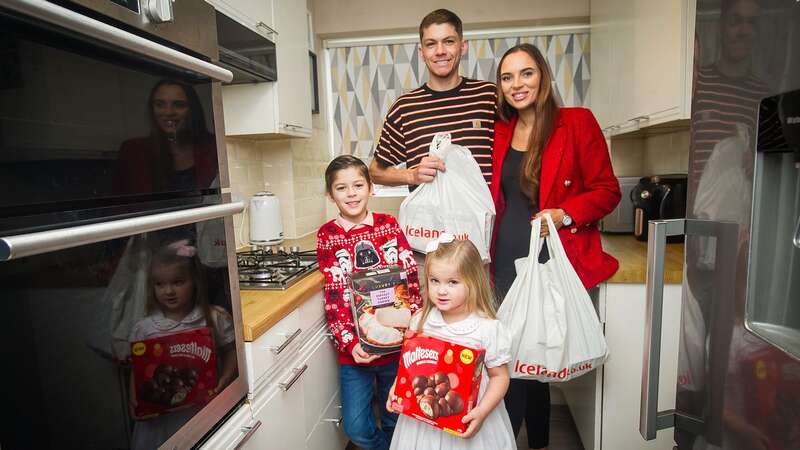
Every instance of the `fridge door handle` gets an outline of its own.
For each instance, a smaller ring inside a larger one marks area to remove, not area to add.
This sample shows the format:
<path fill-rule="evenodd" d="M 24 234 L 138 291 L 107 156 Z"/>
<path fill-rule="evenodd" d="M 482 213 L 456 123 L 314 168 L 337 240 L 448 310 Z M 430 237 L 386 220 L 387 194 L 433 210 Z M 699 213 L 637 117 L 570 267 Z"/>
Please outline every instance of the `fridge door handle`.
<path fill-rule="evenodd" d="M 797 222 L 794 235 L 793 242 L 793 243 L 796 248 L 800 248 L 800 216 L 798 216 Z"/>
<path fill-rule="evenodd" d="M 715 261 L 727 261 L 733 259 L 729 252 L 736 246 L 726 245 L 738 236 L 738 224 L 731 222 L 691 219 L 649 221 L 646 285 L 646 306 L 639 431 L 645 440 L 654 440 L 658 430 L 674 427 L 680 428 L 699 435 L 706 424 L 700 419 L 674 410 L 658 411 L 659 366 L 661 358 L 661 341 L 663 306 L 664 274 L 664 264 L 667 237 L 680 235 L 713 237 L 717 239 Z M 718 267 L 716 272 L 723 273 Z"/>
<path fill-rule="evenodd" d="M 661 341 L 663 302 L 664 274 L 664 262 L 666 250 L 666 236 L 682 235 L 685 231 L 685 219 L 650 221 L 648 225 L 648 241 L 646 287 L 646 305 L 643 364 L 642 369 L 642 376 L 639 432 L 645 440 L 655 440 L 657 430 L 674 427 L 674 413 L 670 411 L 660 413 L 657 411 L 659 378 L 659 368 L 661 352 Z"/>
<path fill-rule="evenodd" d="M 239 213 L 244 209 L 243 201 L 187 209 L 150 215 L 60 229 L 10 236 L 0 236 L 0 262 L 74 247 L 182 225 L 229 216 Z"/>

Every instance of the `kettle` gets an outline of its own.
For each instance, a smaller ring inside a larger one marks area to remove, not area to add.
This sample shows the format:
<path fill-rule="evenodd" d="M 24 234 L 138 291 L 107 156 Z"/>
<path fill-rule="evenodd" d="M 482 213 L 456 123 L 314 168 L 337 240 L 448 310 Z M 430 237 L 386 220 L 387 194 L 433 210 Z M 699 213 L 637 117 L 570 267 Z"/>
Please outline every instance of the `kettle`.
<path fill-rule="evenodd" d="M 250 243 L 258 245 L 276 245 L 281 243 L 284 239 L 279 199 L 272 193 L 267 191 L 255 193 L 249 202 L 249 219 Z"/>

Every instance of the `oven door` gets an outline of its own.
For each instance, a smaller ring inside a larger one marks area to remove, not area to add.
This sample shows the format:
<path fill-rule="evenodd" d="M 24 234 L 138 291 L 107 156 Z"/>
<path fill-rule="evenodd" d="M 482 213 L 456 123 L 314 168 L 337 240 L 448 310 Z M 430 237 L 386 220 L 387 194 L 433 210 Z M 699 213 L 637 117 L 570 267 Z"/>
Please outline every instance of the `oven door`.
<path fill-rule="evenodd" d="M 4 450 L 29 449 L 79 449 L 190 448 L 246 396 L 247 386 L 244 362 L 240 304 L 233 245 L 234 239 L 231 215 L 243 210 L 242 202 L 218 204 L 160 214 L 2 238 L 0 245 L 0 334 L 0 344 L 4 361 L 0 385 L 5 386 L 2 405 L 4 421 L 0 422 L 0 447 Z M 186 340 L 202 329 L 206 339 L 195 346 Z"/>
<path fill-rule="evenodd" d="M 43 229 L 157 212 L 156 205 L 168 208 L 193 205 L 201 195 L 218 195 L 228 184 L 226 166 L 221 108 L 220 81 L 230 81 L 232 73 L 192 55 L 78 13 L 46 1 L 5 0 L 0 5 L 0 174 L 5 194 L 0 196 L 0 233 L 11 234 L 23 229 Z M 213 24 L 214 10 L 203 2 L 196 2 L 205 6 Z M 182 27 L 196 33 L 195 25 L 187 21 Z M 182 18 L 176 16 L 172 28 L 179 27 Z"/>

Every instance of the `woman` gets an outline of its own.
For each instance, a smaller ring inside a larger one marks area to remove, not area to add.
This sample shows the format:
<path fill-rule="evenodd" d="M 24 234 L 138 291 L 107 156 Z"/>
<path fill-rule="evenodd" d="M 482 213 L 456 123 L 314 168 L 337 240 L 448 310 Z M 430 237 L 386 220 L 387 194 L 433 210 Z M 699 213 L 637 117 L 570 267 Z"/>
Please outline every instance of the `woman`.
<path fill-rule="evenodd" d="M 618 269 L 618 262 L 602 250 L 596 222 L 613 210 L 620 200 L 619 185 L 612 169 L 604 136 L 590 111 L 583 108 L 563 108 L 558 106 L 553 89 L 550 68 L 539 50 L 531 44 L 520 44 L 508 50 L 501 59 L 497 72 L 498 106 L 493 149 L 493 171 L 491 189 L 497 212 L 492 248 L 494 277 L 497 291 L 501 298 L 506 294 L 516 275 L 513 260 L 527 256 L 527 246 L 519 243 L 529 241 L 531 232 L 530 219 L 549 213 L 556 226 L 568 257 L 585 287 L 590 288 L 610 277 Z M 548 442 L 550 403 L 548 384 L 536 381 L 512 379 L 505 400 L 515 434 L 519 432 L 523 417 L 526 422 L 529 448 L 546 449 Z M 546 227 L 542 229 L 542 236 L 549 234 Z"/>
<path fill-rule="evenodd" d="M 183 191 L 208 188 L 214 183 L 217 172 L 217 154 L 214 135 L 208 131 L 201 103 L 197 94 L 191 86 L 172 80 L 162 80 L 154 86 L 148 99 L 148 109 L 152 131 L 149 136 L 131 139 L 123 143 L 120 150 L 115 188 L 116 192 L 130 194 L 145 194 L 154 192 Z"/>

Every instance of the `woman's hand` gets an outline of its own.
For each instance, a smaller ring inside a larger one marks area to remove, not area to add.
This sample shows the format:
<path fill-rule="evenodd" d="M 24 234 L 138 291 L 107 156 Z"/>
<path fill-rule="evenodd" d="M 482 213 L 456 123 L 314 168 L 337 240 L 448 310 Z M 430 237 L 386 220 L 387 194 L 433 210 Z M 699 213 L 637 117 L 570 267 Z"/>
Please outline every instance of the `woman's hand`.
<path fill-rule="evenodd" d="M 540 211 L 534 215 L 533 219 L 542 218 L 546 214 L 550 215 L 556 227 L 556 229 L 560 229 L 563 225 L 562 221 L 565 215 L 565 211 L 563 209 L 559 209 L 546 209 Z M 541 228 L 540 237 L 546 237 L 549 233 L 549 228 L 544 222 Z"/>
<path fill-rule="evenodd" d="M 371 355 L 362 349 L 360 342 L 353 347 L 352 355 L 354 360 L 357 364 L 367 364 L 379 358 L 381 355 Z"/>

